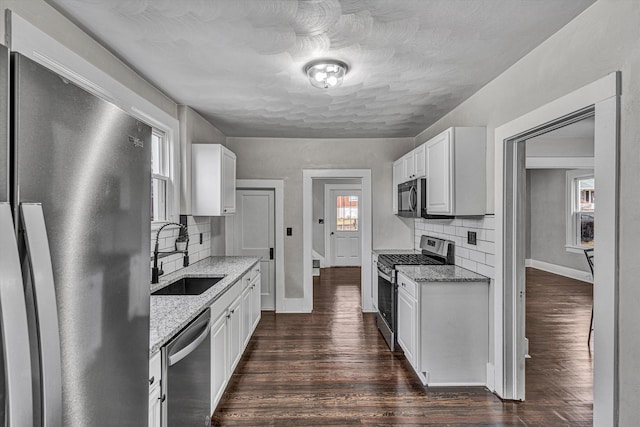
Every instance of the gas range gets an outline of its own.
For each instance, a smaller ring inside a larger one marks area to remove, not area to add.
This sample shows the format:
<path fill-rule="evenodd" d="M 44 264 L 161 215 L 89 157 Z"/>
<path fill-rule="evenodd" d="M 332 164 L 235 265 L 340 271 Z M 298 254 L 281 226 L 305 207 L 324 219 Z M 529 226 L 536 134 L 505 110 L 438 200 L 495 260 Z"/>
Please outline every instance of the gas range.
<path fill-rule="evenodd" d="M 377 326 L 391 350 L 395 351 L 397 323 L 397 274 L 395 267 L 399 265 L 441 265 L 454 264 L 455 258 L 455 246 L 454 242 L 430 236 L 422 235 L 420 243 L 421 253 L 382 253 L 378 255 L 378 281 L 377 290 L 378 312 L 376 318 Z"/>
<path fill-rule="evenodd" d="M 446 265 L 455 263 L 455 246 L 454 242 L 431 236 L 423 235 L 421 237 L 420 246 L 421 252 L 411 253 L 383 253 L 378 255 L 378 268 L 390 275 L 397 265 Z"/>
<path fill-rule="evenodd" d="M 378 256 L 378 268 L 390 275 L 397 265 L 445 265 L 447 261 L 441 258 L 423 254 L 422 253 L 410 254 L 387 254 L 383 253 Z"/>

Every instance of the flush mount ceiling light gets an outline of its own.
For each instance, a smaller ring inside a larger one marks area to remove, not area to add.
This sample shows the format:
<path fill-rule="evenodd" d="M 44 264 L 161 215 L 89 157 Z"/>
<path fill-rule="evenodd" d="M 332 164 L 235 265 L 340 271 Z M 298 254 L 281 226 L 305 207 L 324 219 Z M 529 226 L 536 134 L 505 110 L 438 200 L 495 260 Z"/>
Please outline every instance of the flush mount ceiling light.
<path fill-rule="evenodd" d="M 303 68 L 308 77 L 311 84 L 315 87 L 323 89 L 326 89 L 339 86 L 348 70 L 347 64 L 338 60 L 317 60 L 309 63 Z"/>

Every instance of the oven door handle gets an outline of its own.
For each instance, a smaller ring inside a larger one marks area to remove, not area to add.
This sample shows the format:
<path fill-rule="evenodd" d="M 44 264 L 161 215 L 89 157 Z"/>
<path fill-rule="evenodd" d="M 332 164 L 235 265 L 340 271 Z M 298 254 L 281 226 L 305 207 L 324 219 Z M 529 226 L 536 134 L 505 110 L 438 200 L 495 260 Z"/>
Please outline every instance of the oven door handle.
<path fill-rule="evenodd" d="M 390 276 L 385 273 L 378 268 L 378 276 L 388 281 L 392 284 L 394 284 L 395 280 Z"/>

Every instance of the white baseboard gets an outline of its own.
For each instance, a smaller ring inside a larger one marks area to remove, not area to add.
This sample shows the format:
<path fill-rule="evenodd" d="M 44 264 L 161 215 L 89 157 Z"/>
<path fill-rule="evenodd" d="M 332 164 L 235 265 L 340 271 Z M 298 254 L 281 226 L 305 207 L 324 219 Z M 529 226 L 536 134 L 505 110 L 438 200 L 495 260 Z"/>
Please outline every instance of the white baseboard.
<path fill-rule="evenodd" d="M 308 307 L 304 298 L 285 298 L 282 305 L 281 309 L 277 309 L 277 313 L 312 313 L 312 307 Z"/>
<path fill-rule="evenodd" d="M 495 390 L 495 374 L 494 365 L 491 363 L 487 363 L 486 368 L 486 386 L 490 391 L 494 392 Z"/>
<path fill-rule="evenodd" d="M 577 280 L 586 282 L 593 283 L 593 280 L 590 272 L 587 272 L 563 266 L 553 264 L 542 261 L 535 260 L 531 259 L 527 259 L 525 262 L 525 266 L 534 268 L 552 273 Z"/>

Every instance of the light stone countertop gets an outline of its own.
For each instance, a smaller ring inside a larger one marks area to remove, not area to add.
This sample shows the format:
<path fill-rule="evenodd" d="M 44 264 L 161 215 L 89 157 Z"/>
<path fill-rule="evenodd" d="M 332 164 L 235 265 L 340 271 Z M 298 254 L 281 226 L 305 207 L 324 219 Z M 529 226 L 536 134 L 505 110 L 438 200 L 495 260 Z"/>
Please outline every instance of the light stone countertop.
<path fill-rule="evenodd" d="M 426 265 L 412 266 L 400 265 L 395 267 L 397 271 L 401 272 L 409 278 L 418 283 L 423 282 L 487 282 L 491 279 L 487 277 L 458 266 L 452 265 Z"/>
<path fill-rule="evenodd" d="M 225 275 L 225 277 L 205 292 L 199 295 L 168 295 L 150 296 L 150 355 L 155 353 L 175 335 L 230 288 L 246 273 L 260 261 L 260 257 L 217 257 L 213 256 L 199 261 L 187 267 L 160 277 L 159 284 L 151 284 L 151 292 L 164 287 L 171 283 L 184 277 L 204 277 Z"/>

